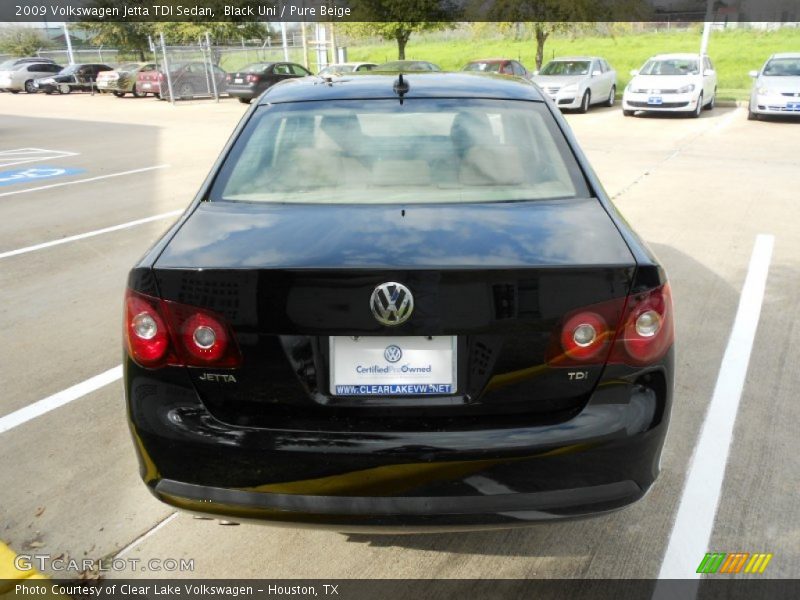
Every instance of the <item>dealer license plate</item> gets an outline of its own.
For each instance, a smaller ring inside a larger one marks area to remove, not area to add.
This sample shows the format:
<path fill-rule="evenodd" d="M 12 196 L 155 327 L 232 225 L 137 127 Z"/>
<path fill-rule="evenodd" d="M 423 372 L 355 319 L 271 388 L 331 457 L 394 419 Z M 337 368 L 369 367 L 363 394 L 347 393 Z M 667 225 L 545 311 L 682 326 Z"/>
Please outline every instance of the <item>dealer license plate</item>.
<path fill-rule="evenodd" d="M 648 98 L 648 104 L 653 105 L 659 105 L 663 104 L 663 100 L 661 96 L 652 96 Z"/>
<path fill-rule="evenodd" d="M 796 111 L 800 110 L 800 102 L 789 102 L 791 103 L 787 103 L 787 109 L 789 110 Z"/>
<path fill-rule="evenodd" d="M 243 78 L 235 78 L 234 81 L 234 83 L 239 84 L 243 83 Z"/>
<path fill-rule="evenodd" d="M 152 87 L 152 84 L 150 83 L 144 83 L 143 86 L 143 88 L 148 89 Z"/>
<path fill-rule="evenodd" d="M 372 337 L 330 336 L 330 392 L 335 395 L 346 396 L 388 396 L 448 395 L 456 393 L 456 336 L 422 336 Z"/>

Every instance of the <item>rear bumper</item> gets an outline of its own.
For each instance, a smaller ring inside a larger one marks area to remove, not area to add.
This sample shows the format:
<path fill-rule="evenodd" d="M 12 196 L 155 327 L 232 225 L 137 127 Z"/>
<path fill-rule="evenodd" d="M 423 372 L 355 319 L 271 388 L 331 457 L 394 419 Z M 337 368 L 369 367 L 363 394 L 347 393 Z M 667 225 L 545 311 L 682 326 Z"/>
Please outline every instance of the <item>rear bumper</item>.
<path fill-rule="evenodd" d="M 253 87 L 252 88 L 243 86 L 239 86 L 229 85 L 226 90 L 229 96 L 238 98 L 249 99 L 256 99 L 263 91 L 263 89 L 260 90 Z"/>
<path fill-rule="evenodd" d="M 145 81 L 137 81 L 136 84 L 138 90 L 142 93 L 146 93 L 161 94 L 161 87 L 159 82 Z"/>
<path fill-rule="evenodd" d="M 132 85 L 120 85 L 120 81 L 98 81 L 95 85 L 96 89 L 100 91 L 121 92 L 132 92 Z"/>
<path fill-rule="evenodd" d="M 517 525 L 567 516 L 575 517 L 614 510 L 636 501 L 645 493 L 633 480 L 586 487 L 528 493 L 510 493 L 479 496 L 389 497 L 361 496 L 328 496 L 264 493 L 196 485 L 161 479 L 154 489 L 156 496 L 170 505 L 198 512 L 222 514 L 239 518 L 340 527 L 349 529 L 391 527 L 441 527 L 446 528 Z"/>
<path fill-rule="evenodd" d="M 204 409 L 181 368 L 162 370 L 155 379 L 152 373 L 126 363 L 126 390 L 131 427 L 139 456 L 142 477 L 154 495 L 166 503 L 186 510 L 251 519 L 347 529 L 409 527 L 446 529 L 522 525 L 541 520 L 586 516 L 620 508 L 639 500 L 655 481 L 670 414 L 672 352 L 658 368 L 666 385 L 659 393 L 649 393 L 640 383 L 641 373 L 632 380 L 606 378 L 580 412 L 565 422 L 513 427 L 460 431 L 399 432 L 293 431 L 240 427 L 221 422 Z"/>

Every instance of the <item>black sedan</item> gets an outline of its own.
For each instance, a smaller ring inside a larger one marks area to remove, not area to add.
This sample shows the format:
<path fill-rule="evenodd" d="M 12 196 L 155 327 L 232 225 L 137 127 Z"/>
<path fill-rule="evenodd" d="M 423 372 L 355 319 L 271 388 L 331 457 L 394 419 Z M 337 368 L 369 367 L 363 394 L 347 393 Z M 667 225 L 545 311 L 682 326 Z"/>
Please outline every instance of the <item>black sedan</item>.
<path fill-rule="evenodd" d="M 238 98 L 240 102 L 249 103 L 274 84 L 284 80 L 308 76 L 312 74 L 307 69 L 297 63 L 280 63 L 260 62 L 248 65 L 234 73 L 229 73 L 226 78 L 228 95 Z"/>
<path fill-rule="evenodd" d="M 301 79 L 272 88 L 247 112 L 210 176 L 182 217 L 130 272 L 125 302 L 125 394 L 142 477 L 157 498 L 182 509 L 247 518 L 333 526 L 342 529 L 400 526 L 451 528 L 518 525 L 541 519 L 592 514 L 620 508 L 642 498 L 657 477 L 673 392 L 673 316 L 670 289 L 663 268 L 611 204 L 563 118 L 532 83 L 490 75 L 460 74 L 367 75 L 341 80 Z"/>
<path fill-rule="evenodd" d="M 67 94 L 73 91 L 90 91 L 95 84 L 98 74 L 103 71 L 110 71 L 114 68 L 104 64 L 99 64 L 90 63 L 86 64 L 74 64 L 66 67 L 58 73 L 52 76 L 38 79 L 34 81 L 34 88 L 43 91 L 49 95 L 56 91 L 62 94 Z"/>

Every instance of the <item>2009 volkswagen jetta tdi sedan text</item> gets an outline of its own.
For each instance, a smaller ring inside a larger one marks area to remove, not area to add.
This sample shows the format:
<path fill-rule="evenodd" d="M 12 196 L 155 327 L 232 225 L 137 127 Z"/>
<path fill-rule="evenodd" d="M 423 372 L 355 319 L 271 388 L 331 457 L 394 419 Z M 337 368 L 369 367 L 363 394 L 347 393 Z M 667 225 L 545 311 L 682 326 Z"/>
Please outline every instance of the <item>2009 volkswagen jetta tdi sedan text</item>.
<path fill-rule="evenodd" d="M 661 266 L 613 208 L 560 114 L 531 83 L 475 74 L 397 74 L 300 79 L 274 86 L 248 111 L 190 208 L 131 271 L 125 303 L 125 383 L 130 421 L 144 480 L 157 497 L 173 506 L 216 514 L 353 529 L 362 526 L 467 527 L 521 524 L 542 519 L 590 514 L 622 507 L 642 497 L 656 478 L 670 411 L 673 374 L 673 321 L 670 290 Z"/>

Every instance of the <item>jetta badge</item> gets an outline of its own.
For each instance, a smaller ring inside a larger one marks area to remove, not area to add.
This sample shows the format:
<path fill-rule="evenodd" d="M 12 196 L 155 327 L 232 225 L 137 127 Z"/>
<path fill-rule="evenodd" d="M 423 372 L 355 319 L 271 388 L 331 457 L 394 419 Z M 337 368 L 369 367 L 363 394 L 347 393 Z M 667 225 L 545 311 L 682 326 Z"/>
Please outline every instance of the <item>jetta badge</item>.
<path fill-rule="evenodd" d="M 383 325 L 394 326 L 404 323 L 412 314 L 414 307 L 413 295 L 407 287 L 397 282 L 387 282 L 377 286 L 372 293 L 370 301 L 371 310 L 377 321 Z"/>

